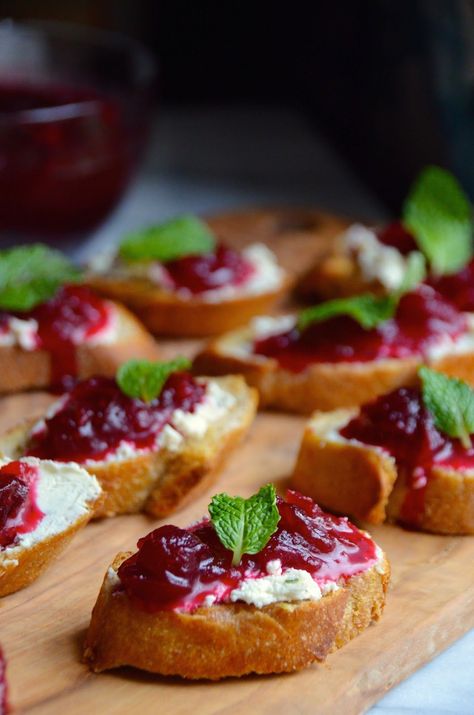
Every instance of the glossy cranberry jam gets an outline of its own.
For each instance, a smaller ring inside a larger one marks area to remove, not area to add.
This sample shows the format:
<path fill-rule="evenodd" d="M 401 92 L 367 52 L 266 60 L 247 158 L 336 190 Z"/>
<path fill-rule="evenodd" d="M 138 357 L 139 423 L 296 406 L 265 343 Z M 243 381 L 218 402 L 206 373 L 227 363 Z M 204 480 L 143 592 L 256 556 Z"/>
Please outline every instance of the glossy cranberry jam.
<path fill-rule="evenodd" d="M 169 525 L 157 529 L 138 541 L 138 551 L 120 566 L 118 573 L 121 584 L 118 590 L 124 591 L 137 607 L 150 612 L 175 609 L 191 611 L 205 603 L 206 596 L 213 597 L 216 603 L 229 602 L 231 593 L 243 579 L 259 578 L 268 575 L 266 565 L 273 560 L 280 560 L 283 572 L 289 568 L 301 569 L 309 572 L 320 587 L 329 582 L 336 582 L 367 570 L 377 561 L 376 545 L 369 537 L 354 526 L 345 518 L 337 518 L 322 511 L 310 498 L 293 491 L 288 491 L 286 501 L 278 497 L 278 509 L 281 517 L 276 531 L 262 551 L 254 555 L 244 555 L 239 565 L 235 567 L 231 565 L 232 553 L 221 544 L 211 522 L 206 519 L 186 530 Z"/>
<path fill-rule="evenodd" d="M 420 391 L 415 388 L 400 388 L 363 406 L 358 415 L 341 430 L 341 435 L 348 439 L 355 439 L 365 444 L 375 445 L 384 449 L 395 459 L 400 477 L 403 479 L 408 490 L 401 512 L 401 520 L 408 525 L 416 527 L 423 515 L 425 490 L 434 466 L 441 465 L 459 470 L 474 468 L 474 448 L 465 449 L 460 441 L 439 432 L 434 423 L 432 416 L 423 403 Z"/>
<path fill-rule="evenodd" d="M 187 373 L 173 373 L 168 379 L 159 397 L 148 403 L 126 396 L 120 389 L 114 379 L 103 377 L 94 377 L 78 383 L 65 397 L 65 402 L 56 414 L 45 420 L 44 426 L 32 435 L 27 454 L 41 458 L 62 461 L 73 461 L 81 463 L 87 460 L 101 460 L 114 451 L 124 442 L 137 449 L 152 448 L 160 432 L 170 421 L 173 412 L 178 408 L 191 413 L 204 396 L 205 385 L 198 383 Z"/>
<path fill-rule="evenodd" d="M 397 221 L 389 224 L 378 231 L 377 236 L 378 240 L 385 245 L 395 248 L 403 255 L 407 255 L 411 252 L 419 250 L 415 240 L 411 233 L 406 229 L 400 221 Z"/>
<path fill-rule="evenodd" d="M 199 294 L 204 292 L 221 288 L 225 286 L 239 286 L 246 282 L 255 272 L 254 265 L 238 252 L 220 243 L 214 252 L 200 255 L 191 255 L 166 263 L 165 268 L 172 282 L 174 290 L 186 290 L 193 294 Z"/>
<path fill-rule="evenodd" d="M 66 387 L 77 374 L 76 346 L 99 335 L 110 324 L 111 318 L 110 305 L 85 286 L 71 286 L 62 287 L 54 297 L 29 311 L 18 312 L 14 315 L 22 320 L 33 319 L 38 322 L 37 348 L 45 350 L 51 354 L 52 383 L 56 388 Z M 6 330 L 9 313 L 3 313 L 2 324 Z"/>
<path fill-rule="evenodd" d="M 354 319 L 347 316 L 338 316 L 319 323 L 314 323 L 301 332 L 296 328 L 285 332 L 255 341 L 253 348 L 254 353 L 276 359 L 283 368 L 293 372 L 300 372 L 313 363 L 365 362 L 379 359 L 400 358 L 423 354 L 445 336 L 456 339 L 467 330 L 467 319 L 432 288 L 422 285 L 414 292 L 404 295 L 400 302 L 395 317 L 370 330 L 363 329 Z"/>
<path fill-rule="evenodd" d="M 5 657 L 1 648 L 0 649 L 0 715 L 6 715 L 10 712 L 8 705 L 8 690 L 6 676 L 6 661 Z"/>
<path fill-rule="evenodd" d="M 37 527 L 44 515 L 36 503 L 37 482 L 39 477 L 38 467 L 19 461 L 13 461 L 0 468 L 0 550 L 14 544 L 17 535 L 31 532 Z"/>
<path fill-rule="evenodd" d="M 454 274 L 437 277 L 433 277 L 428 281 L 445 299 L 450 301 L 459 311 L 474 312 L 474 258 L 460 271 Z"/>

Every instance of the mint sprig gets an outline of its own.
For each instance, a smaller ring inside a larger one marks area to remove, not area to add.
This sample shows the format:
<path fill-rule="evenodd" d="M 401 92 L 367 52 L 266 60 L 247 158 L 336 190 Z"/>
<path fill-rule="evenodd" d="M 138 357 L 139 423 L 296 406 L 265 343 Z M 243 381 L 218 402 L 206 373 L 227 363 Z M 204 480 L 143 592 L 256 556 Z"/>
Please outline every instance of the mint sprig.
<path fill-rule="evenodd" d="M 9 311 L 27 311 L 51 298 L 62 284 L 81 281 L 82 272 L 72 264 L 61 252 L 54 250 L 43 244 L 34 244 L 0 250 L 0 308 Z"/>
<path fill-rule="evenodd" d="M 247 499 L 240 497 L 232 497 L 224 493 L 216 495 L 212 498 L 209 508 L 212 523 L 221 542 L 225 547 L 233 552 L 232 565 L 236 566 L 239 564 L 243 554 L 255 554 L 262 550 L 268 542 L 272 534 L 276 531 L 280 516 L 276 503 L 276 493 L 275 488 L 271 483 L 259 489 L 258 493 Z"/>
<path fill-rule="evenodd" d="M 469 261 L 473 254 L 473 219 L 471 203 L 459 183 L 453 175 L 437 166 L 428 166 L 417 178 L 403 206 L 403 223 L 412 234 L 421 250 L 429 261 L 432 271 L 438 275 L 457 272 Z"/>
<path fill-rule="evenodd" d="M 216 243 L 214 235 L 210 229 L 203 221 L 192 215 L 183 215 L 153 226 L 128 234 L 121 243 L 119 249 L 119 256 L 123 259 L 130 262 L 143 261 L 157 261 L 165 263 L 189 255 L 196 255 L 210 252 L 214 250 Z"/>
<path fill-rule="evenodd" d="M 156 362 L 134 359 L 122 364 L 118 370 L 116 376 L 116 381 L 123 393 L 130 397 L 140 399 L 146 402 L 149 402 L 158 397 L 162 390 L 167 379 L 174 372 L 190 369 L 191 361 L 184 357 L 178 357 L 168 362 Z"/>
<path fill-rule="evenodd" d="M 387 296 L 378 297 L 368 293 L 346 298 L 335 299 L 306 309 L 300 312 L 297 323 L 298 330 L 303 330 L 315 322 L 321 322 L 340 315 L 347 315 L 354 319 L 365 329 L 372 329 L 394 316 L 400 300 L 403 295 L 417 286 L 425 277 L 425 264 L 423 256 L 418 252 L 412 252 L 409 256 L 405 275 L 399 289 Z"/>
<path fill-rule="evenodd" d="M 453 438 L 458 438 L 466 449 L 471 447 L 471 435 L 474 431 L 474 391 L 468 384 L 457 378 L 452 378 L 423 366 L 419 371 L 422 387 L 422 396 L 424 404 L 433 416 L 436 427 L 442 432 Z"/>

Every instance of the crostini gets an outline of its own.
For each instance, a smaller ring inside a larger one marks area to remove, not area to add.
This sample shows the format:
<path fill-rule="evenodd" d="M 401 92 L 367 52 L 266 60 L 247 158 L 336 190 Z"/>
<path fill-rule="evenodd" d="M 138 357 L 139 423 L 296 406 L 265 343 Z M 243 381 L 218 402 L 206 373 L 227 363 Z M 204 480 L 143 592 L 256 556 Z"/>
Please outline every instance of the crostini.
<path fill-rule="evenodd" d="M 316 410 L 328 410 L 362 404 L 401 385 L 414 383 L 419 364 L 427 363 L 469 381 L 474 379 L 474 331 L 469 316 L 458 311 L 429 286 L 421 285 L 415 290 L 404 295 L 391 317 L 382 314 L 386 306 L 384 300 L 363 296 L 325 303 L 296 315 L 255 318 L 247 328 L 224 335 L 210 342 L 196 357 L 193 367 L 197 372 L 212 375 L 240 373 L 260 392 L 260 405 L 306 414 Z M 369 319 L 375 323 L 375 327 L 364 327 L 361 322 Z"/>
<path fill-rule="evenodd" d="M 95 517 L 101 517 L 143 510 L 156 517 L 165 516 L 206 488 L 217 476 L 219 468 L 231 450 L 247 431 L 254 418 L 257 404 L 257 393 L 239 376 L 214 379 L 202 377 L 195 378 L 181 369 L 187 366 L 187 360 L 178 359 L 169 363 L 148 363 L 144 361 L 132 361 L 122 366 L 117 378 L 94 377 L 80 383 L 50 406 L 45 416 L 39 422 L 20 425 L 0 438 L 0 449 L 9 456 L 31 455 L 63 462 L 76 462 L 97 477 L 104 491 L 104 498 L 96 506 Z M 148 378 L 152 389 L 148 394 L 145 382 Z"/>
<path fill-rule="evenodd" d="M 85 645 L 85 658 L 95 672 L 126 665 L 165 675 L 176 675 L 190 679 L 220 679 L 225 677 L 286 672 L 303 669 L 344 645 L 381 616 L 389 577 L 389 566 L 384 554 L 367 533 L 359 530 L 344 518 L 337 518 L 323 512 L 312 500 L 289 490 L 285 500 L 276 497 L 272 485 L 268 485 L 248 500 L 223 494 L 214 497 L 209 507 L 211 519 L 206 518 L 186 529 L 169 525 L 158 528 L 139 541 L 137 553 L 120 553 L 107 571 L 92 617 Z"/>
<path fill-rule="evenodd" d="M 424 368 L 421 375 L 443 385 L 438 389 L 438 405 L 434 407 L 432 394 L 427 396 L 425 387 L 400 388 L 358 408 L 342 409 L 327 413 L 315 413 L 308 424 L 303 437 L 292 479 L 293 486 L 317 500 L 325 509 L 376 524 L 388 520 L 426 531 L 444 534 L 474 534 L 474 451 L 469 438 L 462 440 L 463 432 L 453 432 L 452 424 L 461 419 L 463 410 L 474 410 L 474 391 L 464 383 Z M 474 423 L 468 423 L 469 431 L 474 431 Z"/>
<path fill-rule="evenodd" d="M 261 243 L 249 245 L 238 251 L 218 241 L 208 225 L 193 216 L 182 216 L 132 235 L 124 240 L 116 252 L 95 258 L 91 263 L 89 284 L 103 295 L 123 302 L 139 317 L 150 331 L 156 334 L 196 337 L 217 334 L 244 324 L 253 316 L 269 310 L 288 288 L 289 279 L 268 247 Z"/>
<path fill-rule="evenodd" d="M 15 592 L 29 585 L 46 569 L 49 564 L 67 545 L 79 529 L 86 525 L 92 516 L 96 505 L 101 496 L 101 489 L 96 479 L 85 470 L 74 464 L 68 463 L 59 464 L 52 461 L 44 461 L 31 457 L 13 461 L 5 458 L 0 459 L 0 597 Z"/>

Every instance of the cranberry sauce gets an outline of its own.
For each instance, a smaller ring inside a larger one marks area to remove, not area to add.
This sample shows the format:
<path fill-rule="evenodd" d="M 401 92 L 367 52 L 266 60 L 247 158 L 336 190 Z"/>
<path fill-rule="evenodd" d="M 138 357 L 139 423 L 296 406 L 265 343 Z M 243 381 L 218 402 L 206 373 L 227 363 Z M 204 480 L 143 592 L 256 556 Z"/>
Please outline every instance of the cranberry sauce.
<path fill-rule="evenodd" d="M 27 312 L 18 313 L 17 317 L 24 319 L 34 318 L 38 324 L 38 348 L 48 351 L 51 356 L 51 365 L 52 371 L 51 382 L 55 387 L 62 388 L 66 387 L 77 374 L 76 346 L 87 340 L 96 336 L 107 327 L 111 318 L 109 305 L 86 286 L 65 286 L 58 291 L 53 298 L 39 305 Z"/>
<path fill-rule="evenodd" d="M 282 367 L 293 372 L 300 372 L 313 363 L 364 362 L 380 359 L 405 357 L 424 354 L 427 349 L 446 336 L 454 339 L 467 330 L 466 318 L 429 286 L 420 286 L 417 290 L 402 297 L 394 318 L 384 322 L 374 329 L 366 330 L 349 316 L 338 316 L 319 323 L 314 323 L 301 332 L 296 328 L 286 332 L 255 341 L 253 348 L 254 353 L 276 359 Z"/>
<path fill-rule="evenodd" d="M 116 450 L 123 441 L 138 449 L 152 448 L 161 430 L 168 424 L 175 409 L 193 412 L 196 405 L 204 398 L 205 386 L 196 382 L 188 373 L 173 373 L 168 379 L 159 397 L 148 403 L 126 396 L 120 389 L 113 378 L 95 377 L 78 383 L 66 396 L 64 404 L 57 413 L 46 419 L 43 427 L 32 435 L 27 453 L 41 458 L 62 461 L 84 462 L 89 459 L 100 460 Z"/>
<path fill-rule="evenodd" d="M 419 250 L 419 249 L 413 236 L 403 225 L 400 221 L 397 221 L 389 224 L 378 231 L 377 236 L 378 240 L 385 245 L 395 248 L 403 255 L 407 255 L 411 252 Z"/>
<path fill-rule="evenodd" d="M 474 312 L 474 259 L 472 259 L 462 270 L 454 274 L 437 277 L 431 277 L 428 282 L 432 286 L 447 300 L 449 300 L 458 310 L 470 312 Z"/>
<path fill-rule="evenodd" d="M 0 715 L 6 715 L 10 712 L 8 704 L 8 690 L 6 678 L 6 661 L 2 650 L 0 647 Z"/>
<path fill-rule="evenodd" d="M 13 461 L 0 468 L 0 550 L 14 544 L 17 535 L 33 531 L 41 521 L 44 515 L 36 503 L 36 487 L 39 474 L 37 467 L 18 461 Z"/>
<path fill-rule="evenodd" d="M 401 520 L 408 525 L 415 526 L 419 523 L 424 507 L 424 494 L 433 466 L 440 465 L 460 469 L 474 468 L 474 448 L 465 449 L 459 440 L 451 438 L 439 432 L 434 423 L 432 415 L 423 404 L 420 391 L 414 388 L 400 388 L 363 406 L 358 415 L 341 430 L 341 435 L 348 439 L 355 439 L 363 443 L 377 446 L 382 448 L 395 458 L 400 476 L 404 481 L 408 491 L 401 512 Z"/>
<path fill-rule="evenodd" d="M 206 519 L 187 529 L 166 525 L 153 531 L 138 542 L 138 551 L 121 564 L 118 573 L 121 583 L 118 590 L 124 591 L 137 607 L 150 612 L 178 609 L 190 611 L 204 604 L 208 595 L 215 602 L 229 602 L 231 593 L 243 579 L 264 577 L 268 575 L 266 567 L 269 561 L 280 560 L 283 572 L 289 568 L 301 569 L 309 572 L 319 585 L 348 578 L 371 567 L 377 560 L 376 545 L 366 534 L 360 531 L 345 518 L 337 518 L 322 511 L 310 498 L 289 490 L 286 501 L 278 497 L 278 507 L 281 518 L 276 531 L 262 551 L 254 555 L 244 555 L 238 566 L 231 566 L 232 553 L 221 544 L 211 522 Z"/>
<path fill-rule="evenodd" d="M 191 255 L 166 263 L 165 268 L 171 279 L 175 290 L 185 289 L 194 295 L 226 286 L 239 286 L 246 282 L 254 273 L 254 267 L 252 263 L 236 251 L 220 243 L 215 252 L 198 255 Z"/>

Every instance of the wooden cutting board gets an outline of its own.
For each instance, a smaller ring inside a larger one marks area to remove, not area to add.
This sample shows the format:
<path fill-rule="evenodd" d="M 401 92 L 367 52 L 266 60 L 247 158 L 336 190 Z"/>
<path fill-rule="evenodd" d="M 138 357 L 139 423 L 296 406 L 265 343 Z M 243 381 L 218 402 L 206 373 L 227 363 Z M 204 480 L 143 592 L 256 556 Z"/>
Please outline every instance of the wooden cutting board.
<path fill-rule="evenodd" d="M 106 568 L 118 551 L 133 549 L 138 538 L 162 523 L 140 515 L 121 517 L 91 524 L 79 534 L 67 551 L 33 586 L 0 601 L 0 640 L 7 654 L 11 697 L 16 712 L 40 715 L 65 712 L 69 715 L 99 714 L 104 715 L 154 715 L 164 709 L 173 715 L 258 713 L 276 715 L 287 713 L 346 715 L 363 712 L 389 689 L 474 626 L 474 537 L 442 537 L 406 531 L 389 525 L 370 530 L 390 558 L 394 575 L 383 619 L 323 663 L 292 675 L 231 679 L 216 683 L 187 683 L 177 679 L 156 677 L 126 668 L 95 676 L 80 662 L 83 637 Z M 171 519 L 181 527 L 205 513 L 210 494 L 219 489 L 247 496 L 267 481 L 273 481 L 281 491 L 286 487 L 303 429 L 305 419 L 276 413 L 260 414 L 247 438 L 234 454 L 210 493 Z M 39 394 L 4 398 L 0 403 L 0 430 L 18 421 L 22 416 L 39 414 L 52 398 Z M 167 343 L 165 352 L 192 351 L 193 343 Z"/>

